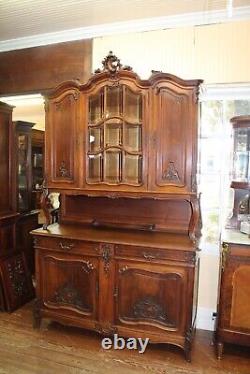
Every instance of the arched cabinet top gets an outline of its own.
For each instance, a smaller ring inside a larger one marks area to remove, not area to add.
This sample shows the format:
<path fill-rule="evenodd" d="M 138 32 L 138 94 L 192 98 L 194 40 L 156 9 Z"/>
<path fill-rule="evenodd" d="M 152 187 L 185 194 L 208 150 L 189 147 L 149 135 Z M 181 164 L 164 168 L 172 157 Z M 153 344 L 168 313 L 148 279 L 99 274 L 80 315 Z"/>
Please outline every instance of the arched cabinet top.
<path fill-rule="evenodd" d="M 186 80 L 171 74 L 152 70 L 151 76 L 146 80 L 142 79 L 134 72 L 133 72 L 131 67 L 127 66 L 122 66 L 119 59 L 110 51 L 107 57 L 102 61 L 103 69 L 97 69 L 85 84 L 83 84 L 77 80 L 66 81 L 57 86 L 55 89 L 45 92 L 44 96 L 48 98 L 52 98 L 57 96 L 70 89 L 81 91 L 87 91 L 94 85 L 99 85 L 103 82 L 112 84 L 121 81 L 128 82 L 132 82 L 140 88 L 153 88 L 162 83 L 169 83 L 181 88 L 198 89 L 199 85 L 204 81 L 200 79 L 190 80 Z"/>

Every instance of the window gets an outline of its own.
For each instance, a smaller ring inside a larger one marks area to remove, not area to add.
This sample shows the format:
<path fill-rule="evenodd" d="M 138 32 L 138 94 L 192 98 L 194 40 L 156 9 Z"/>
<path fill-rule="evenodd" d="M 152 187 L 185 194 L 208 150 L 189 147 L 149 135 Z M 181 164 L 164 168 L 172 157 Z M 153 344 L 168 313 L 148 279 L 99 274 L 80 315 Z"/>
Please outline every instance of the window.
<path fill-rule="evenodd" d="M 221 230 L 225 227 L 227 219 L 230 215 L 232 211 L 233 201 L 233 191 L 230 187 L 232 162 L 232 129 L 229 121 L 233 116 L 250 114 L 250 86 L 226 86 L 222 87 L 207 87 L 201 96 L 200 111 L 199 159 L 198 172 L 198 176 L 199 192 L 201 192 L 201 206 L 203 226 L 201 244 L 201 248 L 210 252 L 214 251 L 218 252 Z"/>

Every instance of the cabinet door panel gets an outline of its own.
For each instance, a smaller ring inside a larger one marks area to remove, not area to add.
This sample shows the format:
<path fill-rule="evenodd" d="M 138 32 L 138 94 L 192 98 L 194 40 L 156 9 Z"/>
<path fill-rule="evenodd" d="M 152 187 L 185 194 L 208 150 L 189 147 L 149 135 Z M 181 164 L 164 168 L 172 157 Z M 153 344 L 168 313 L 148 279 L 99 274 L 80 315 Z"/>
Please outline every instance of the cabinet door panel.
<path fill-rule="evenodd" d="M 131 263 L 122 261 L 116 267 L 117 289 L 115 294 L 117 299 L 116 304 L 116 323 L 126 325 L 136 325 L 136 328 L 140 328 L 144 330 L 153 329 L 157 330 L 161 329 L 175 331 L 182 330 L 185 302 L 186 275 L 184 270 L 176 268 L 151 264 Z"/>
<path fill-rule="evenodd" d="M 238 259 L 229 256 L 224 272 L 222 274 L 222 281 L 220 299 L 220 320 L 219 324 L 221 328 L 225 328 L 236 331 L 240 330 L 250 332 L 250 290 L 249 286 L 250 278 L 250 266 L 248 263 L 244 264 L 245 258 L 238 258 Z"/>
<path fill-rule="evenodd" d="M 78 183 L 78 175 L 79 165 L 77 165 L 78 157 L 77 153 L 79 140 L 78 121 L 80 108 L 79 107 L 80 97 L 78 91 L 70 90 L 50 102 L 50 104 L 47 110 L 48 122 L 47 120 L 48 126 L 46 128 L 46 146 L 47 150 L 46 159 L 46 174 L 49 179 L 49 186 L 68 187 L 77 187 Z"/>
<path fill-rule="evenodd" d="M 96 291 L 98 288 L 98 260 L 92 257 L 87 257 L 71 256 L 56 254 L 42 254 L 40 258 L 41 286 L 42 284 L 41 297 L 47 308 L 58 309 L 65 313 L 74 313 L 83 315 L 91 319 L 95 319 L 97 311 L 97 296 Z"/>
<path fill-rule="evenodd" d="M 190 94 L 186 92 L 178 91 L 168 87 L 160 87 L 154 97 L 155 103 L 154 108 L 154 128 L 153 132 L 154 136 L 151 140 L 154 144 L 153 148 L 151 147 L 152 156 L 148 160 L 152 160 L 151 167 L 152 174 L 150 185 L 152 189 L 164 192 L 181 191 L 191 191 L 192 158 L 194 138 L 192 133 L 194 124 L 192 126 L 193 105 L 194 107 L 192 92 Z"/>
<path fill-rule="evenodd" d="M 232 293 L 232 305 L 231 316 L 230 320 L 231 326 L 236 327 L 242 328 L 250 330 L 250 289 L 249 285 L 250 281 L 250 265 L 241 265 L 235 272 L 233 276 L 232 287 L 233 288 Z"/>

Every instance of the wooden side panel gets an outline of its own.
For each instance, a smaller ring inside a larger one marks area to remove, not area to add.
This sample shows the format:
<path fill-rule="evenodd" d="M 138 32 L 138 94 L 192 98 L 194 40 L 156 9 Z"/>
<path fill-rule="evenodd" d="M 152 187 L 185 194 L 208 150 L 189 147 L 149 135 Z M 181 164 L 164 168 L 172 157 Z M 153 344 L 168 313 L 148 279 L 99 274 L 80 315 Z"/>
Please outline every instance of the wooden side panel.
<path fill-rule="evenodd" d="M 34 229 L 38 228 L 38 217 L 39 211 L 32 211 L 28 213 L 20 215 L 16 225 L 16 234 L 17 240 L 16 242 L 18 250 L 24 253 L 26 260 L 27 266 L 30 274 L 35 274 L 34 258 L 34 254 L 33 239 L 30 233 Z"/>
<path fill-rule="evenodd" d="M 10 204 L 10 195 L 11 191 L 10 191 L 8 182 L 10 173 L 9 154 L 9 145 L 10 147 L 9 138 L 9 127 L 11 124 L 9 121 L 9 114 L 0 112 L 0 148 L 1 152 L 0 175 L 1 184 L 0 203 L 0 212 L 8 212 L 10 209 L 9 202 Z"/>
<path fill-rule="evenodd" d="M 38 92 L 53 88 L 62 82 L 68 80 L 78 79 L 83 82 L 87 81 L 91 72 L 92 48 L 92 40 L 84 40 L 78 41 L 62 43 L 38 47 L 0 53 L 0 94 L 20 93 L 29 92 Z"/>
<path fill-rule="evenodd" d="M 79 137 L 78 128 L 80 93 L 76 90 L 70 89 L 49 103 L 46 112 L 47 119 L 45 136 L 46 141 L 45 145 L 46 151 L 46 169 L 45 174 L 48 180 L 48 185 L 51 187 L 64 187 L 68 188 L 77 187 L 78 183 L 78 179 L 79 165 L 77 164 Z"/>
<path fill-rule="evenodd" d="M 0 191 L 1 189 L 0 198 L 0 216 L 9 213 L 16 211 L 16 182 L 15 169 L 14 146 L 14 137 L 13 126 L 11 118 L 12 114 L 12 108 L 6 104 L 0 102 L 0 168 L 0 178 L 1 184 Z"/>
<path fill-rule="evenodd" d="M 15 237 L 16 233 L 15 226 L 15 217 L 14 219 L 10 219 L 5 221 L 1 223 L 0 228 L 0 255 L 6 255 L 15 250 L 15 241 L 16 243 Z"/>

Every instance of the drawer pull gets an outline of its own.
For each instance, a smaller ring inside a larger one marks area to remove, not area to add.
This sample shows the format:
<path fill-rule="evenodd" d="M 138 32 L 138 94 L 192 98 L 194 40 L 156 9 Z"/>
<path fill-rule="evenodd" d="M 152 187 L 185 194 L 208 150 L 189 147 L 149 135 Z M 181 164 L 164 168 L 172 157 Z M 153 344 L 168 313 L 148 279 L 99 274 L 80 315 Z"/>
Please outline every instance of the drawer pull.
<path fill-rule="evenodd" d="M 69 244 L 65 244 L 61 242 L 60 241 L 59 245 L 61 249 L 66 250 L 71 250 L 74 246 L 74 244 L 73 243 Z"/>
<path fill-rule="evenodd" d="M 157 256 L 150 254 L 145 253 L 147 252 L 143 252 L 143 256 L 147 261 L 151 261 L 155 259 L 156 259 Z"/>

